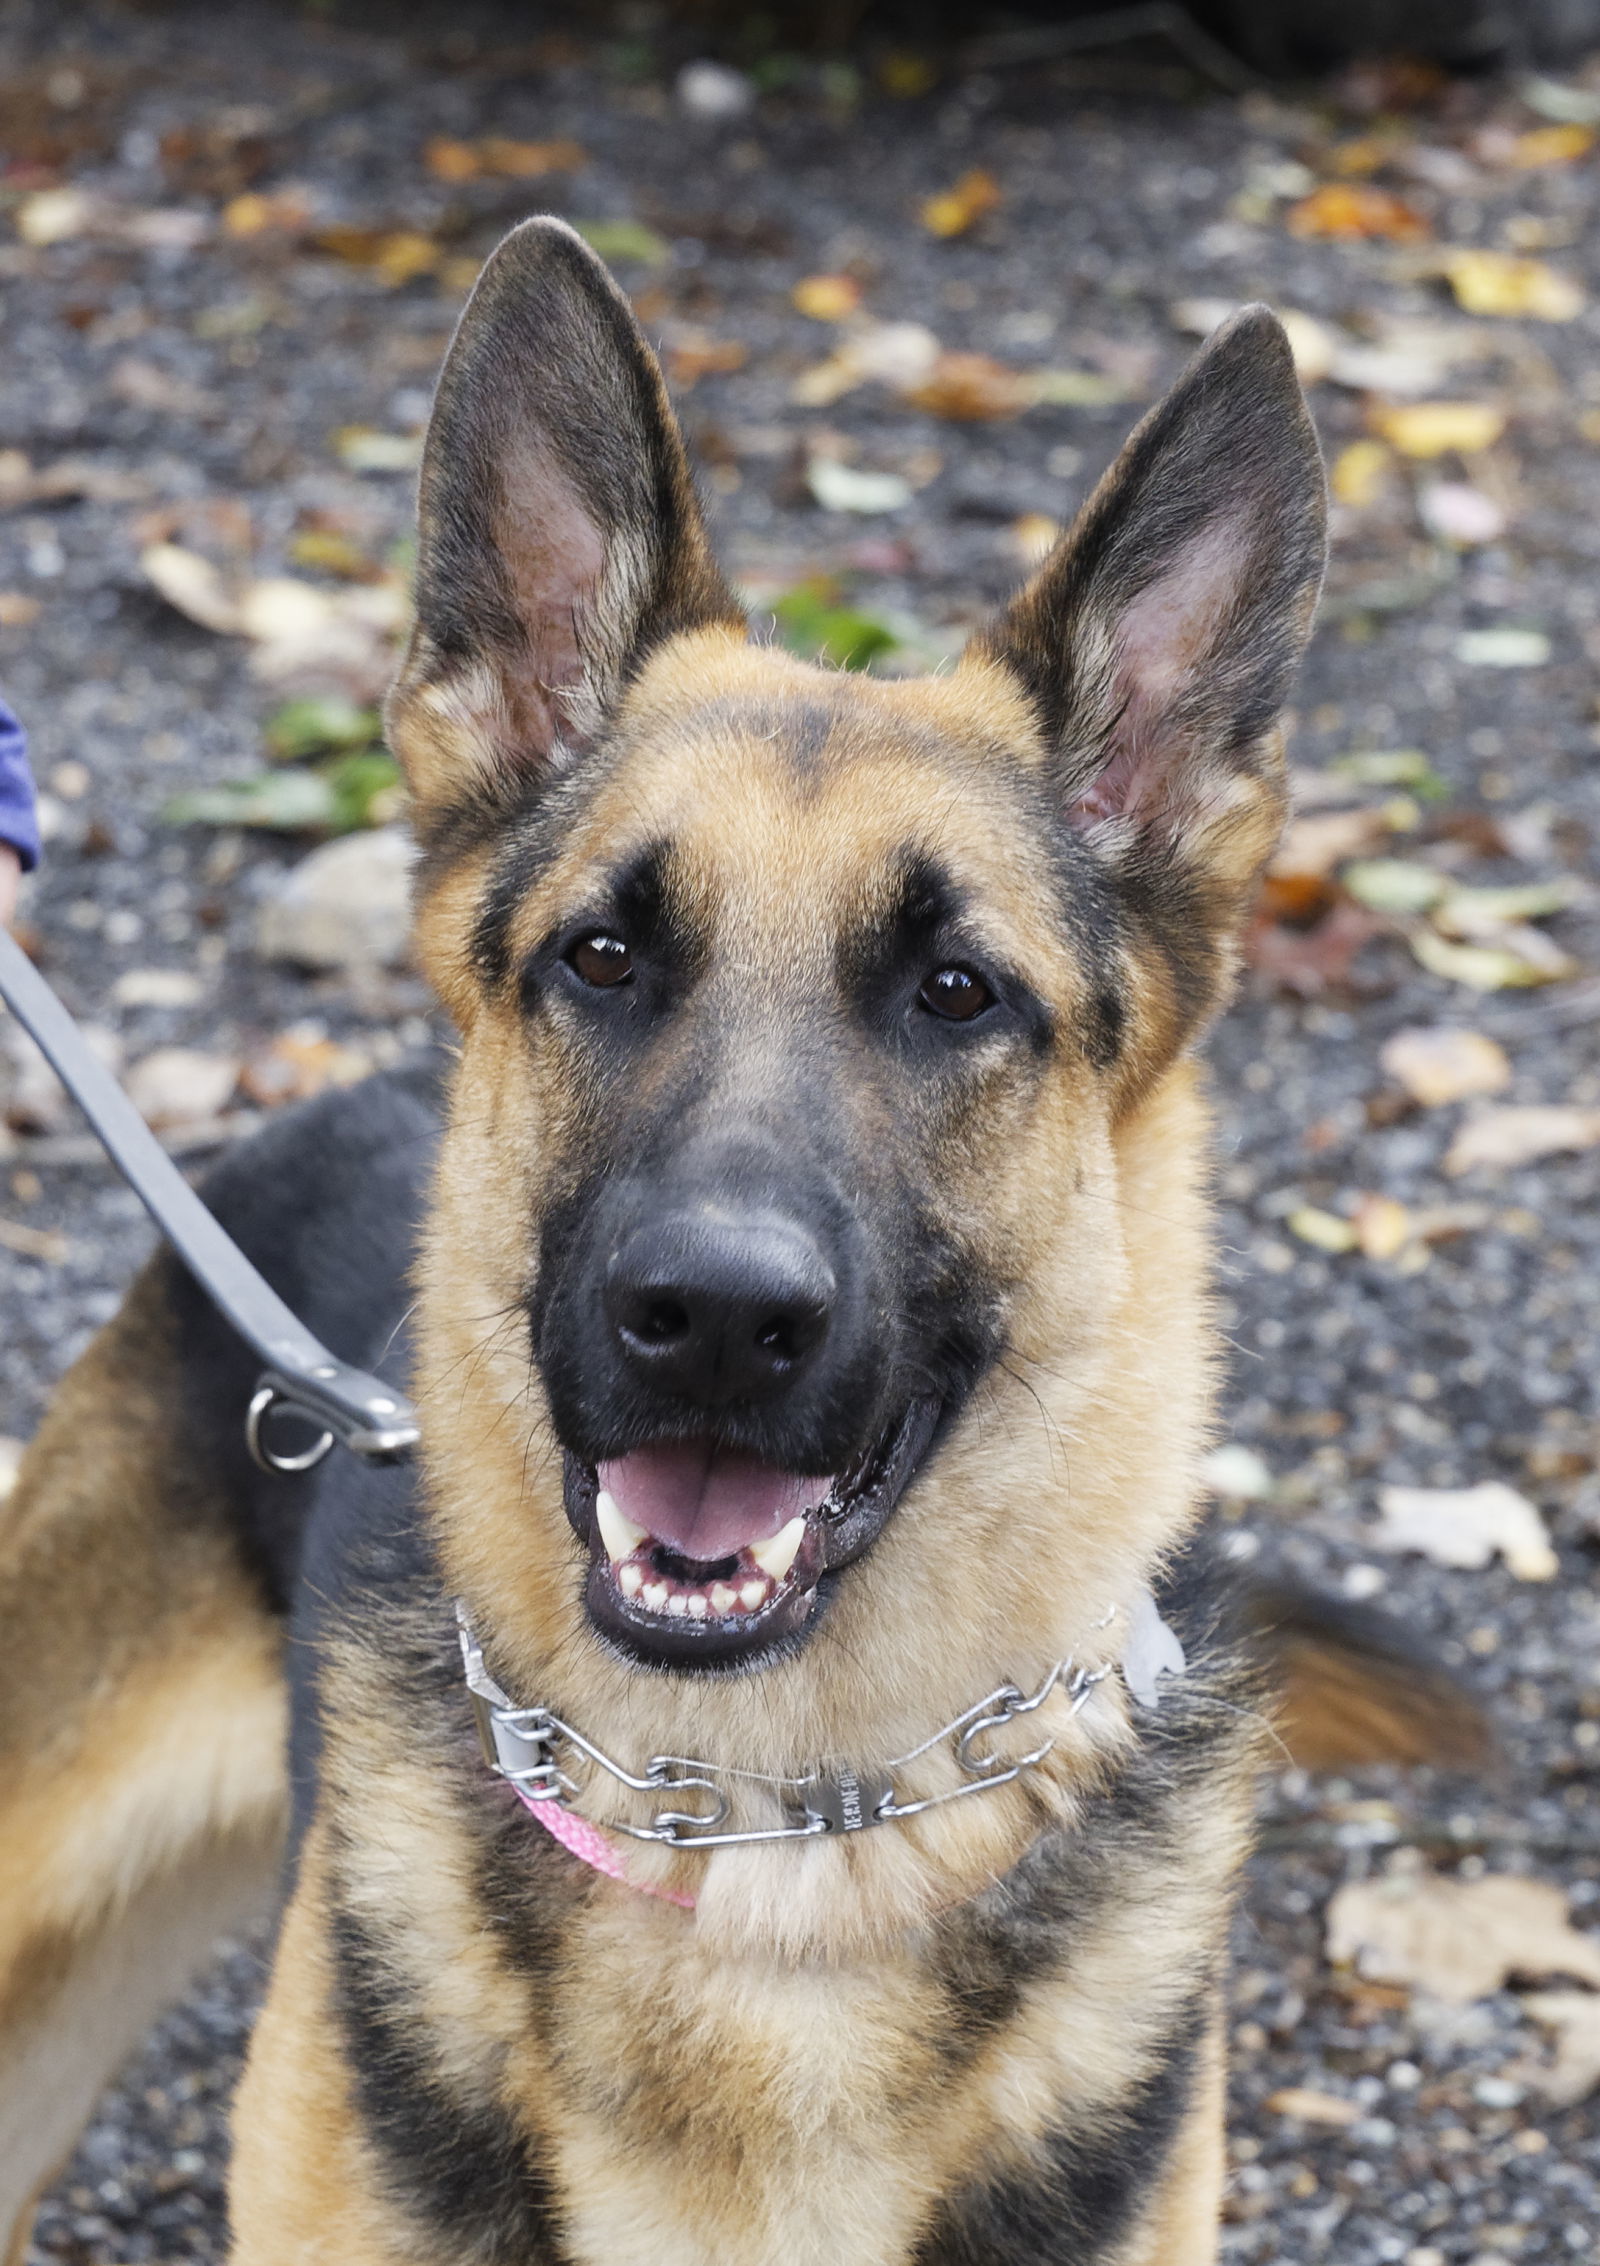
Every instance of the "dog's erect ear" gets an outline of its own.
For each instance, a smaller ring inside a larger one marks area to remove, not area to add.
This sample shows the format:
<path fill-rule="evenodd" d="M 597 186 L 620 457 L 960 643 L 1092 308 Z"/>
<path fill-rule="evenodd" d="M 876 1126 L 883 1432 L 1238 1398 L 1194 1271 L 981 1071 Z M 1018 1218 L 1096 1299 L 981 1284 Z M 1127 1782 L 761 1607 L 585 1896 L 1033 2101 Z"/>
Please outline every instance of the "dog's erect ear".
<path fill-rule="evenodd" d="M 441 377 L 421 470 L 415 631 L 389 706 L 390 731 L 426 820 L 432 812 L 552 775 L 593 740 L 630 675 L 652 648 L 674 633 L 720 623 L 742 630 L 743 615 L 712 559 L 684 450 L 658 365 L 617 285 L 576 233 L 556 219 L 523 223 L 490 256 L 462 317 Z"/>
<path fill-rule="evenodd" d="M 1282 327 L 1266 308 L 1247 308 L 1215 334 L 1167 398 L 1141 423 L 1073 526 L 1019 597 L 974 641 L 975 656 L 1004 664 L 1021 680 L 1048 734 L 1064 813 L 1116 870 L 1189 885 L 1223 921 L 1238 917 L 1247 886 L 1274 843 L 1283 812 L 1282 755 L 1274 728 L 1309 630 L 1325 554 L 1325 494 L 1321 462 Z"/>

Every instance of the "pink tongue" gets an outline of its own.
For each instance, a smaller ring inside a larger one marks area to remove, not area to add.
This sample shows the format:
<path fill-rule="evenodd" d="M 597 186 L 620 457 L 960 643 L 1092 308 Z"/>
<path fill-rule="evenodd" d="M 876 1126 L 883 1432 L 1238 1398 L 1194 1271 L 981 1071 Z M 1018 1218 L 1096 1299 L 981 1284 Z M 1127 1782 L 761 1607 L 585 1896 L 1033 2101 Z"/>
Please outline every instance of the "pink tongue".
<path fill-rule="evenodd" d="M 702 1441 L 657 1444 L 598 1467 L 599 1486 L 610 1493 L 625 1517 L 688 1559 L 711 1563 L 776 1533 L 795 1516 L 820 1504 L 831 1486 L 830 1477 L 796 1477 L 747 1454 Z"/>

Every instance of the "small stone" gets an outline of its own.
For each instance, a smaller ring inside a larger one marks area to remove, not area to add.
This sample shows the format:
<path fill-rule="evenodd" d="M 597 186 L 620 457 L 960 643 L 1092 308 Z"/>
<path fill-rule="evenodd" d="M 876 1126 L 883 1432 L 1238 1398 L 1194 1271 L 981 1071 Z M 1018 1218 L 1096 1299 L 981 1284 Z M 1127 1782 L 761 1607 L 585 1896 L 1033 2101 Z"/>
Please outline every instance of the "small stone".
<path fill-rule="evenodd" d="M 288 872 L 260 911 L 256 947 L 261 957 L 320 971 L 349 971 L 398 965 L 407 955 L 411 923 L 410 875 L 416 852 L 408 831 L 395 827 L 351 835 L 320 846 Z"/>
<path fill-rule="evenodd" d="M 157 1128 L 196 1124 L 217 1117 L 226 1105 L 237 1084 L 239 1065 L 236 1059 L 188 1048 L 158 1048 L 133 1065 L 126 1080 L 128 1095 L 148 1123 Z"/>
<path fill-rule="evenodd" d="M 194 1005 L 202 996 L 204 987 L 200 979 L 188 970 L 169 968 L 130 969 L 118 978 L 112 989 L 112 998 L 118 1006 L 176 1009 Z"/>
<path fill-rule="evenodd" d="M 677 95 L 680 106 L 693 117 L 709 120 L 727 120 L 744 116 L 755 102 L 755 87 L 745 74 L 712 60 L 697 60 L 684 65 L 677 78 Z"/>

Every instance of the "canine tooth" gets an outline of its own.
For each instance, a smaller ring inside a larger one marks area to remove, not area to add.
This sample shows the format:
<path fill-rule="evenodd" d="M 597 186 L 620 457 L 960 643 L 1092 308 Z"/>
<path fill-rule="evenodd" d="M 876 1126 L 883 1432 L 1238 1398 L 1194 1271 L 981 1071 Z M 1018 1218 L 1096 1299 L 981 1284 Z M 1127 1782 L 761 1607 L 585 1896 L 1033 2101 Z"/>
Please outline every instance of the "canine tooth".
<path fill-rule="evenodd" d="M 775 1535 L 764 1541 L 748 1546 L 750 1555 L 775 1585 L 783 1582 L 793 1564 L 805 1534 L 806 1520 L 803 1514 L 794 1518 Z"/>
<path fill-rule="evenodd" d="M 664 1581 L 657 1581 L 645 1585 L 642 1594 L 642 1601 L 650 1610 L 660 1612 L 669 1602 L 668 1584 Z"/>
<path fill-rule="evenodd" d="M 637 1598 L 643 1589 L 645 1580 L 643 1569 L 636 1563 L 630 1561 L 622 1564 L 617 1573 L 618 1584 L 623 1594 L 630 1598 Z"/>
<path fill-rule="evenodd" d="M 684 1617 L 687 1611 L 687 1594 L 679 1589 L 667 1597 L 666 1608 L 669 1617 Z"/>
<path fill-rule="evenodd" d="M 764 1577 L 747 1579 L 740 1587 L 739 1598 L 744 1609 L 749 1612 L 755 1611 L 765 1602 L 771 1586 Z"/>
<path fill-rule="evenodd" d="M 737 1593 L 724 1583 L 718 1583 L 712 1587 L 709 1593 L 709 1601 L 712 1612 L 720 1616 L 725 1616 L 732 1611 L 737 1600 Z"/>
<path fill-rule="evenodd" d="M 708 1610 L 708 1600 L 705 1594 L 697 1591 L 689 1594 L 686 1601 L 686 1610 L 689 1616 L 698 1620 L 706 1617 Z"/>
<path fill-rule="evenodd" d="M 601 1539 L 610 1561 L 614 1563 L 630 1558 L 648 1538 L 647 1530 L 639 1527 L 622 1513 L 613 1496 L 607 1490 L 600 1490 L 596 1498 L 596 1518 Z"/>

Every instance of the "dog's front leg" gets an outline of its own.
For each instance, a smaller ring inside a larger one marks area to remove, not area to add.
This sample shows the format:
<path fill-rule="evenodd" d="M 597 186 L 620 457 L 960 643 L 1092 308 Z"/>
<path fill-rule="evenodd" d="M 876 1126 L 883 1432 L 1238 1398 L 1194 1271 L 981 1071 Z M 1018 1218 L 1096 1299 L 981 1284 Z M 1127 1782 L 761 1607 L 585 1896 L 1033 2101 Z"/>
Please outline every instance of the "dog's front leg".
<path fill-rule="evenodd" d="M 1225 2173 L 1225 2094 L 1224 2011 L 1219 2004 L 1202 2050 L 1192 2099 L 1169 2158 L 1166 2173 L 1131 2243 L 1120 2257 L 1118 2266 L 1214 2266 L 1218 2256 L 1220 2211 Z"/>

